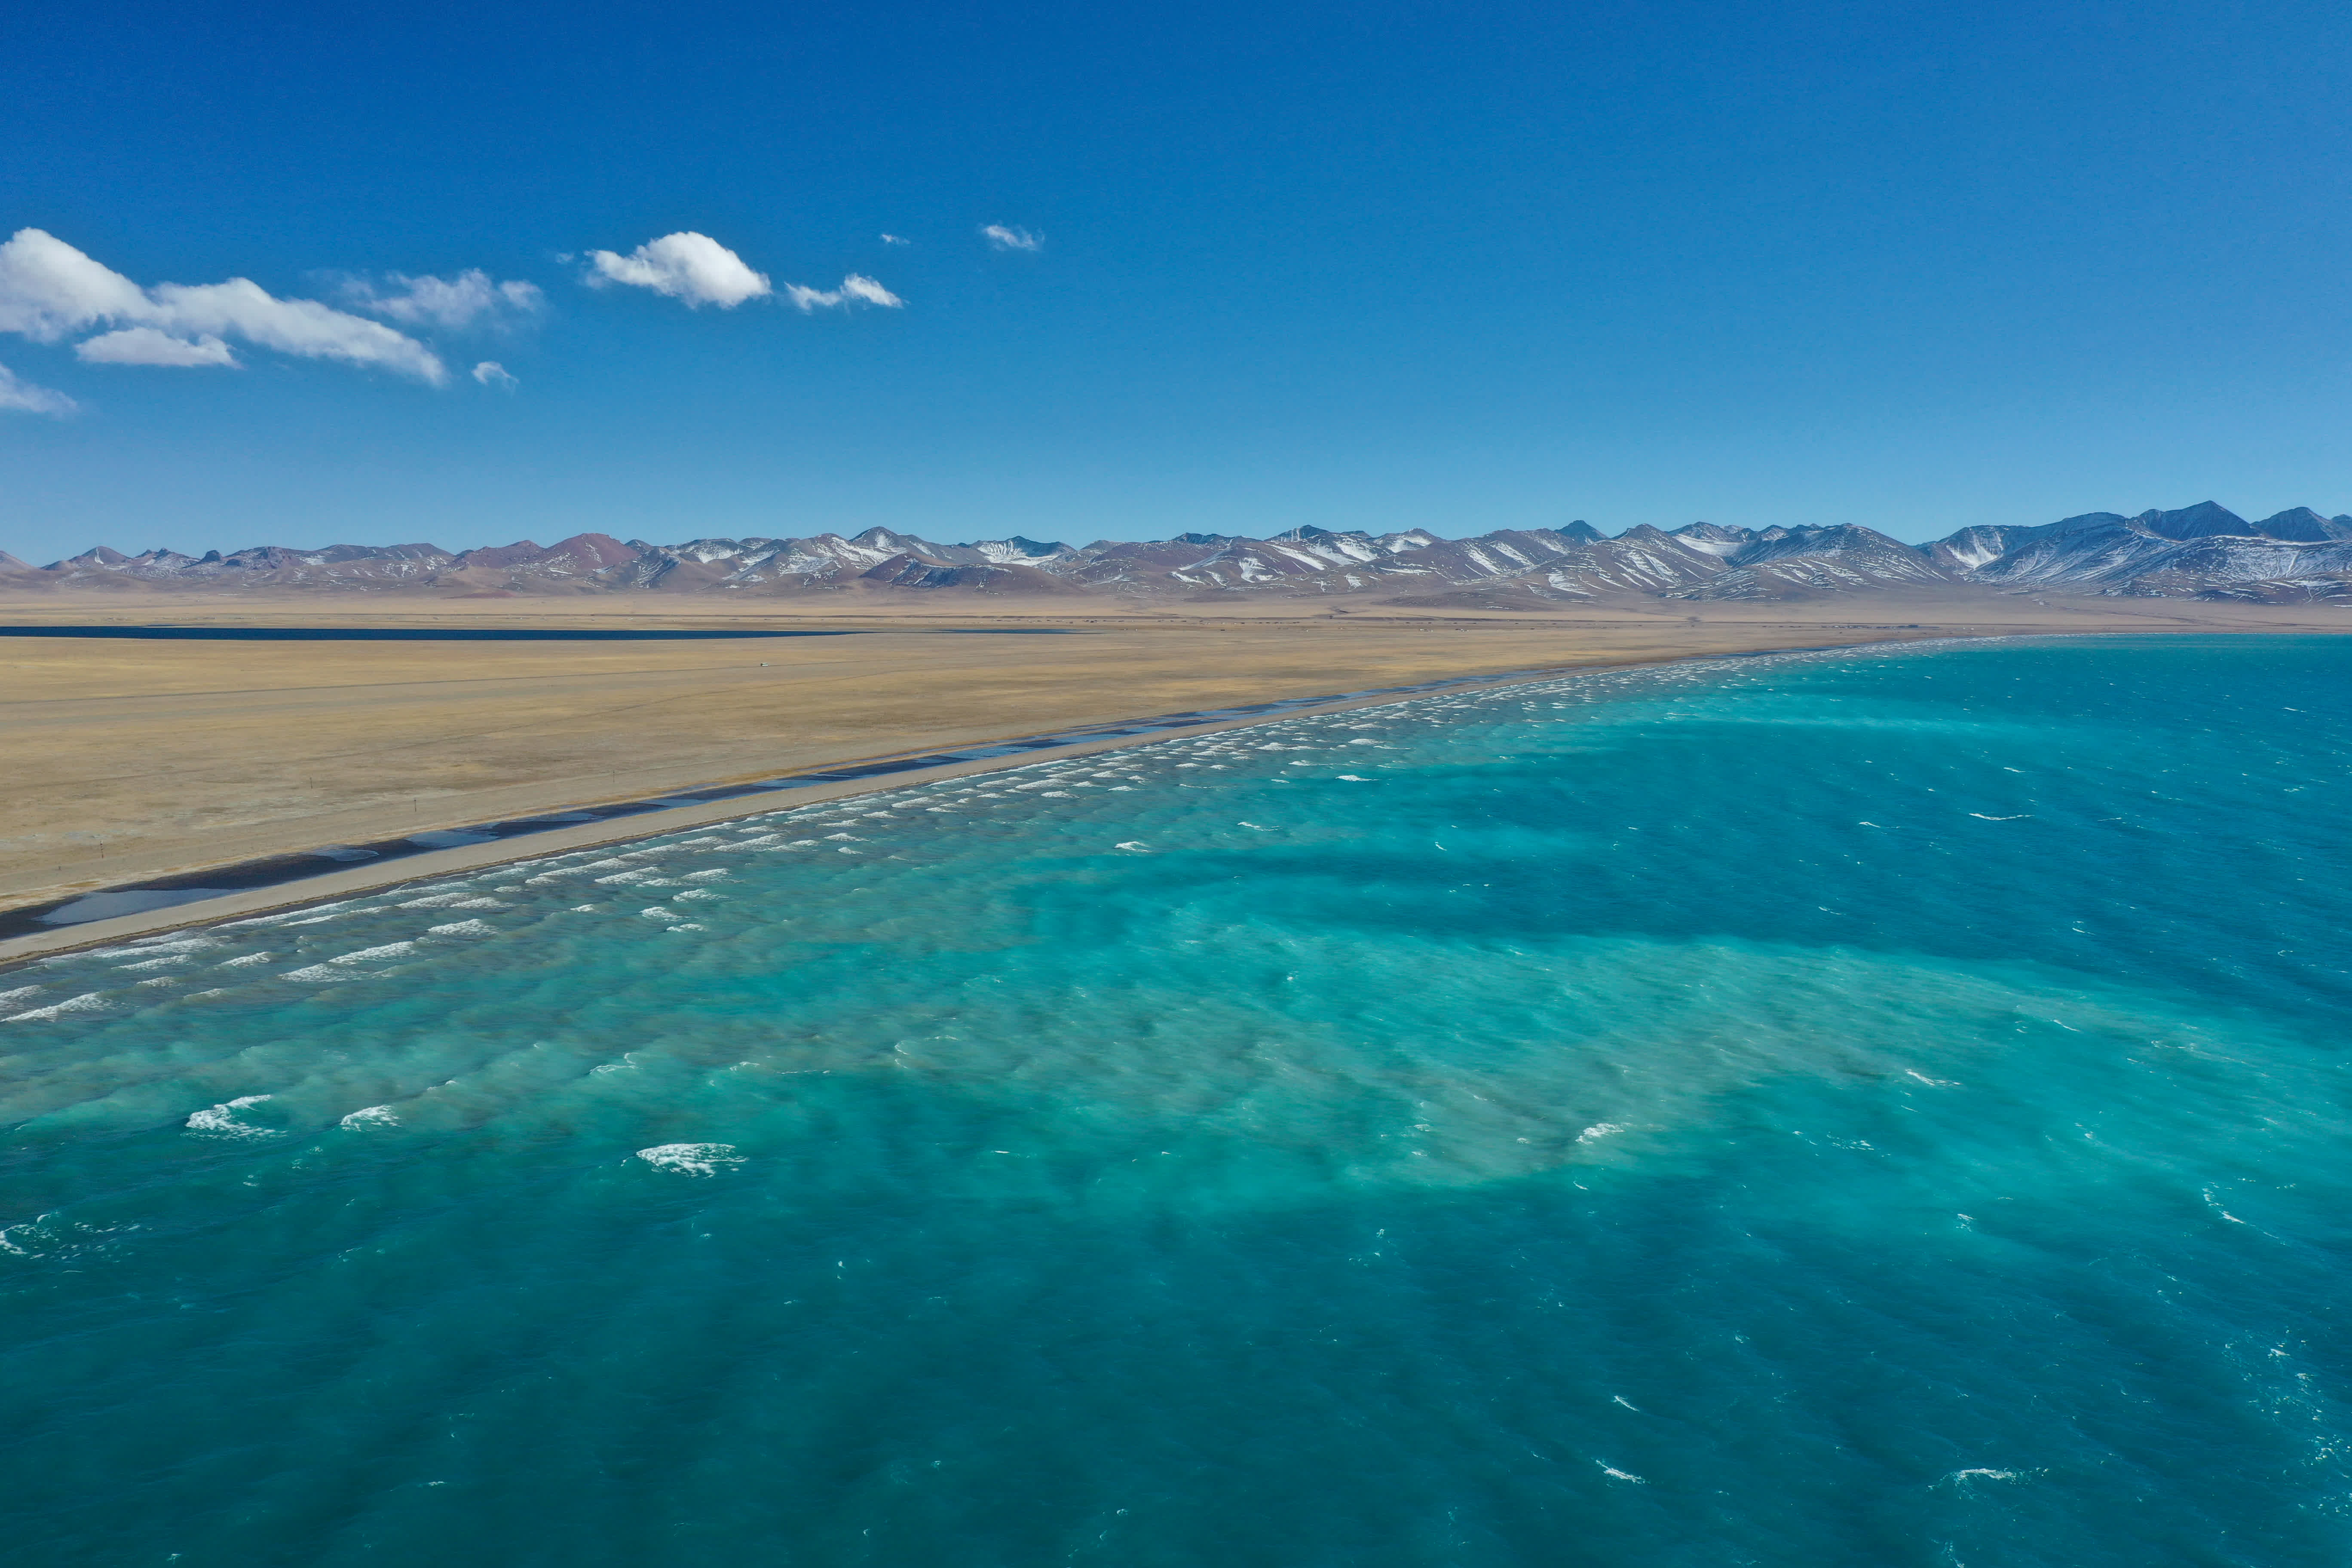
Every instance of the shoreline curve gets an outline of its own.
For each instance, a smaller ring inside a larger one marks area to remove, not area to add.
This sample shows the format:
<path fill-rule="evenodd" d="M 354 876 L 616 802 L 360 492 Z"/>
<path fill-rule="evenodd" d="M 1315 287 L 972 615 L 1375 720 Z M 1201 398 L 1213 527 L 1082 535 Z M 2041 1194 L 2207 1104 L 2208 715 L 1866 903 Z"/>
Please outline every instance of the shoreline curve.
<path fill-rule="evenodd" d="M 2021 640 L 2013 634 L 1878 637 L 1855 642 L 1572 663 L 1368 690 L 1159 716 L 926 752 L 854 760 L 754 783 L 676 791 L 646 800 L 608 803 L 517 820 L 518 832 L 446 847 L 419 846 L 343 869 L 303 870 L 258 885 L 94 919 L 43 926 L 37 917 L 94 898 L 176 891 L 212 894 L 200 884 L 208 874 L 229 878 L 320 852 L 309 849 L 76 893 L 57 901 L 6 910 L 0 938 L 0 973 L 53 956 L 542 857 L 647 838 L 773 810 L 781 804 L 812 804 L 1297 717 L 1390 705 L 1441 693 L 1508 687 L 1584 673 L 1807 654 L 1853 652 L 1871 647 Z M 572 826 L 521 826 L 593 810 L 613 814 Z M 2102 637 L 2116 633 L 2026 634 L 2022 637 Z M 417 837 L 461 836 L 463 828 Z"/>

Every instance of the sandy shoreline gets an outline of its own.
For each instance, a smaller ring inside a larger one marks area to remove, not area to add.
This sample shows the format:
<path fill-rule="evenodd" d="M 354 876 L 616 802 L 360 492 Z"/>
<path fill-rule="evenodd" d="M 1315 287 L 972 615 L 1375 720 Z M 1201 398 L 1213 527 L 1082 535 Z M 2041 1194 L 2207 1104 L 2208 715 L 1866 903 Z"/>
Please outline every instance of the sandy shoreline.
<path fill-rule="evenodd" d="M 1703 658 L 1769 656 L 1772 652 L 1834 651 L 1790 649 L 1641 661 L 1629 665 L 1581 665 L 1438 684 L 1434 689 L 1349 697 L 1281 707 L 1276 710 L 1199 723 L 1160 727 L 1148 733 L 1124 732 L 997 757 L 908 769 L 859 780 L 730 799 L 478 845 L 421 853 L 395 860 L 320 872 L 287 882 L 139 913 L 79 923 L 0 940 L 0 972 L 34 959 L 196 926 L 352 897 L 393 887 L 585 849 L 627 843 L 729 821 L 977 774 L 999 772 L 1296 718 L 1355 710 L 1412 701 L 1422 696 L 1493 689 L 1612 668 L 1650 668 Z"/>
<path fill-rule="evenodd" d="M 0 910 L 301 851 L 814 771 L 872 758 L 962 749 L 1170 713 L 1507 673 L 1526 679 L 1714 655 L 1948 637 L 2144 632 L 2318 632 L 2346 629 L 2342 620 L 2252 606 L 2135 602 L 1861 603 L 1709 607 L 1705 618 L 1618 612 L 1542 617 L 1230 617 L 1176 620 L 1059 614 L 857 618 L 581 614 L 575 605 L 498 609 L 373 603 L 106 607 L 0 605 L 0 624 L 126 622 L 231 625 L 737 625 L 829 626 L 856 636 L 668 644 L 115 642 L 34 637 L 0 638 L 1 722 L 28 763 L 0 785 Z M 260 889 L 270 908 L 340 895 L 327 882 L 377 886 L 464 869 L 442 857 L 477 855 L 481 865 L 554 851 L 555 833 L 310 878 L 299 897 Z M 702 819 L 673 811 L 572 830 L 602 843 L 776 808 L 773 795 L 721 804 Z M 211 900 L 141 918 L 142 932 L 226 917 Z M 950 775 L 908 773 L 789 796 L 814 801 Z M 113 921 L 60 930 L 64 946 L 124 939 Z M 1065 630 L 1061 637 L 940 637 L 930 631 L 1013 626 Z M 45 936 L 0 941 L 0 963 L 58 948 Z M 1057 750 L 965 765 L 977 772 L 1066 753 Z"/>

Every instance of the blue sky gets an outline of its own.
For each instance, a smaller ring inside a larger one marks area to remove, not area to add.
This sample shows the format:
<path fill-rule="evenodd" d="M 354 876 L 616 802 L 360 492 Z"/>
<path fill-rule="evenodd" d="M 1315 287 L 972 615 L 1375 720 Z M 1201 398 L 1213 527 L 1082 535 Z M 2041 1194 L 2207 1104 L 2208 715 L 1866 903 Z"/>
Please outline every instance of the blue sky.
<path fill-rule="evenodd" d="M 2352 510 L 2350 15 L 2340 5 L 105 5 L 19 11 L 0 56 L 0 237 L 32 228 L 128 281 L 130 303 L 68 324 L 0 291 L 0 548 L 39 562 L 83 548 L 429 541 L 453 547 L 596 531 L 656 540 L 891 527 L 950 540 L 1350 528 L 1864 522 L 1913 540 L 1965 526 L 2216 499 L 2243 512 Z M 708 236 L 771 289 L 730 307 L 603 276 L 673 277 L 637 247 L 672 234 Z M 379 331 L 272 314 L 205 289 L 236 278 Z M 835 294 L 855 276 L 880 298 L 793 305 L 790 284 Z M 462 328 L 466 274 L 479 270 L 494 299 Z M 1035 238 L 1034 249 L 992 244 L 989 225 Z M 408 279 L 457 280 L 420 303 Z"/>

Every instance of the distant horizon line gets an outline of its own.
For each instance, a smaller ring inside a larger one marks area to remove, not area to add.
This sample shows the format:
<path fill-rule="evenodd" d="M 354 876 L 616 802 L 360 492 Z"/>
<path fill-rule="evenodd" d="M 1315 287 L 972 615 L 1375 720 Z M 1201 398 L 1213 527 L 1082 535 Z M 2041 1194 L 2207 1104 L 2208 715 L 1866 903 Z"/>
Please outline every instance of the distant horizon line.
<path fill-rule="evenodd" d="M 1139 539 L 1099 537 L 1076 545 L 1063 540 L 1035 540 L 1017 532 L 992 539 L 950 541 L 885 524 L 873 524 L 851 533 L 834 527 L 807 533 L 700 534 L 669 543 L 587 528 L 542 546 L 530 538 L 452 548 L 424 541 L 367 545 L 340 542 L 310 546 L 263 543 L 192 552 L 161 544 L 129 552 L 101 542 L 37 567 L 0 548 L 0 559 L 34 571 L 47 571 L 93 556 L 112 555 L 127 562 L 174 556 L 199 563 L 273 550 L 301 556 L 339 550 L 373 552 L 429 551 L 454 560 L 482 552 L 517 550 L 552 551 L 574 542 L 599 538 L 627 548 L 675 551 L 703 543 L 766 543 L 832 538 L 856 543 L 877 532 L 895 539 L 965 550 L 991 544 L 1014 544 L 1081 552 L 1105 545 L 1223 541 L 1262 542 L 1305 537 L 1359 537 L 1376 542 L 1423 534 L 1440 542 L 1473 541 L 1500 534 L 1590 531 L 1598 538 L 1618 540 L 1645 529 L 1670 535 L 1709 527 L 1741 535 L 1792 534 L 1845 528 L 1864 529 L 1915 549 L 1947 542 L 1977 529 L 2034 529 L 2099 519 L 2155 520 L 2215 512 L 2258 528 L 2300 514 L 2352 527 L 2352 512 L 2330 516 L 2307 506 L 2291 506 L 2263 519 L 2248 519 L 2209 499 L 2182 508 L 2148 508 L 2136 513 L 2096 511 L 2073 514 L 2040 523 L 1968 523 L 1938 538 L 1907 542 L 1874 524 L 1850 522 L 1751 525 L 1717 523 L 1702 519 L 1671 527 L 1638 522 L 1609 534 L 1586 519 L 1531 527 L 1501 526 L 1476 532 L 1443 533 L 1424 524 L 1384 531 L 1328 529 L 1318 524 L 1300 524 L 1263 535 L 1197 529 Z"/>

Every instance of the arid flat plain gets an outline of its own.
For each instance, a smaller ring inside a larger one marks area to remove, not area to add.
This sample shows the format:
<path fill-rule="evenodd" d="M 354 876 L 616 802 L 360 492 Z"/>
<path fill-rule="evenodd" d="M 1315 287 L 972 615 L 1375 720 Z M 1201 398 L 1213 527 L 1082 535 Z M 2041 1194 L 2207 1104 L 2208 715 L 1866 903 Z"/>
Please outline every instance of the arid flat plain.
<path fill-rule="evenodd" d="M 140 595 L 0 600 L 0 625 L 798 629 L 853 635 L 666 642 L 391 642 L 155 641 L 34 636 L 0 637 L 0 909 L 159 874 L 902 752 L 1202 708 L 1521 669 L 1595 667 L 1746 650 L 1935 637 L 2043 634 L 2352 631 L 2348 610 L 2127 599 L 1831 600 L 1810 604 L 1593 606 L 1550 614 L 1428 615 L 1308 603 L 1216 607 L 986 604 L 889 609 L 714 605 L 667 598 L 442 601 L 366 596 L 263 602 Z"/>

